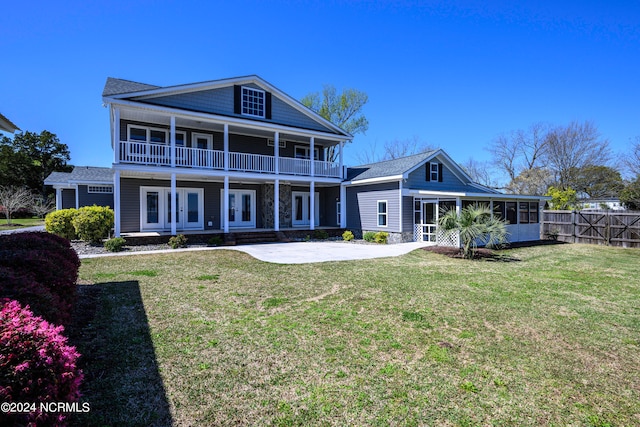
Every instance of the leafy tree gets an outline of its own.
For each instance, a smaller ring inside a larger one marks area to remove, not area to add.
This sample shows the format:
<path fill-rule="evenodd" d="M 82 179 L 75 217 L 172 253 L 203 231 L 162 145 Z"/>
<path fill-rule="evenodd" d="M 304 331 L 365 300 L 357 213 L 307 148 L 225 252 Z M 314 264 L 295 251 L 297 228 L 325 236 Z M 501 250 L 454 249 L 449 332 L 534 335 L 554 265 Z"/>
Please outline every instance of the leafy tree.
<path fill-rule="evenodd" d="M 591 198 L 596 198 L 617 197 L 624 187 L 624 183 L 621 176 L 620 172 L 608 166 L 598 166 L 588 165 L 578 169 L 570 171 L 569 175 L 572 177 L 571 187 L 577 191 L 585 193 Z"/>
<path fill-rule="evenodd" d="M 5 215 L 7 220 L 7 224 L 11 224 L 12 215 L 20 209 L 27 208 L 31 206 L 34 197 L 29 189 L 23 187 L 5 186 L 0 186 L 0 206 L 2 206 L 2 211 Z"/>
<path fill-rule="evenodd" d="M 577 207 L 578 203 L 578 200 L 576 191 L 570 188 L 564 190 L 551 186 L 545 195 L 553 198 L 548 203 L 552 209 L 561 210 L 573 209 Z"/>
<path fill-rule="evenodd" d="M 355 89 L 345 89 L 339 94 L 333 85 L 325 85 L 322 92 L 311 93 L 302 98 L 301 103 L 332 123 L 338 126 L 354 136 L 359 133 L 365 133 L 368 128 L 368 121 L 362 113 L 362 109 L 368 101 L 368 95 L 364 92 L 359 91 Z M 337 156 L 334 147 L 330 147 L 328 151 L 328 159 L 335 162 Z"/>
<path fill-rule="evenodd" d="M 439 218 L 439 226 L 448 231 L 456 231 L 460 233 L 460 238 L 462 245 L 463 256 L 468 259 L 474 258 L 476 247 L 479 242 L 488 245 L 486 246 L 498 245 L 506 242 L 508 234 L 505 221 L 492 216 L 489 207 L 485 205 L 471 205 L 462 209 L 459 215 L 453 209 L 448 211 Z"/>
<path fill-rule="evenodd" d="M 39 134 L 32 132 L 16 133 L 12 139 L 5 136 L 0 140 L 0 173 L 4 182 L 12 183 L 12 185 L 25 186 L 39 193 L 44 197 L 47 193 L 43 181 L 50 173 L 55 171 L 66 172 L 72 169 L 67 163 L 70 159 L 70 153 L 67 145 L 60 142 L 56 135 L 46 130 Z"/>
<path fill-rule="evenodd" d="M 640 210 L 640 174 L 634 181 L 627 183 L 627 184 L 620 193 L 619 197 L 621 201 L 627 209 L 636 210 Z"/>

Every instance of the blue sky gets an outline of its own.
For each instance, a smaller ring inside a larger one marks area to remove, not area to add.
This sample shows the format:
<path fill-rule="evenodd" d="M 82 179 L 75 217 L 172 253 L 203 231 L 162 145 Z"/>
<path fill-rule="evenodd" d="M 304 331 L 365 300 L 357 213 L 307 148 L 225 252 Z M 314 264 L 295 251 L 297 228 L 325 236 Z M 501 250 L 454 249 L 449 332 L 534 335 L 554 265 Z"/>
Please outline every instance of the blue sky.
<path fill-rule="evenodd" d="M 457 161 L 490 159 L 485 147 L 498 135 L 541 121 L 559 125 L 575 120 L 592 120 L 617 153 L 629 152 L 630 140 L 640 135 L 640 1 L 538 1 L 534 2 L 464 1 L 239 1 L 68 1 L 8 2 L 0 16 L 0 51 L 3 57 L 0 76 L 0 111 L 24 130 L 55 132 L 70 148 L 73 165 L 109 166 L 112 160 L 107 109 L 102 106 L 101 93 L 107 76 L 164 86 L 256 74 L 297 99 L 330 83 L 340 88 L 356 88 L 370 95 L 364 112 L 371 125 L 366 135 L 358 135 L 345 156 L 347 164 L 357 164 L 357 152 L 375 144 L 380 149 L 386 141 L 413 139 L 443 148 Z"/>

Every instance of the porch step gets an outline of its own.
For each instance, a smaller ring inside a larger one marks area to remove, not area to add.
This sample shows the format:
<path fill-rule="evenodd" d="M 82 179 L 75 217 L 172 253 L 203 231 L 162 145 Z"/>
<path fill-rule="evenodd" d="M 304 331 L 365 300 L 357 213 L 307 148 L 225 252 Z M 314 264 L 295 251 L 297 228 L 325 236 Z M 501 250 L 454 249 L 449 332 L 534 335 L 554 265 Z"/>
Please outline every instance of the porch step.
<path fill-rule="evenodd" d="M 277 233 L 275 232 L 237 232 L 232 234 L 237 245 L 247 244 L 266 243 L 272 243 L 281 241 Z"/>

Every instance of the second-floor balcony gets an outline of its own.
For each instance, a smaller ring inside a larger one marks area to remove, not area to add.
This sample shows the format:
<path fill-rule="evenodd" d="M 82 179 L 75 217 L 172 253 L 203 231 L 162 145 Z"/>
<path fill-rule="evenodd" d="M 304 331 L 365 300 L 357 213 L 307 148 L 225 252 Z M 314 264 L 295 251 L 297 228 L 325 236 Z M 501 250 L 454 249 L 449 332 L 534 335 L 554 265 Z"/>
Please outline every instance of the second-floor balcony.
<path fill-rule="evenodd" d="M 182 168 L 195 168 L 209 170 L 222 170 L 274 174 L 341 178 L 340 166 L 338 162 L 333 162 L 286 157 L 278 157 L 276 162 L 275 156 L 237 152 L 229 152 L 225 163 L 225 151 L 177 146 L 175 146 L 175 166 Z M 120 141 L 119 146 L 118 159 L 120 163 L 160 166 L 167 167 L 172 167 L 171 150 L 171 145 L 142 142 Z"/>

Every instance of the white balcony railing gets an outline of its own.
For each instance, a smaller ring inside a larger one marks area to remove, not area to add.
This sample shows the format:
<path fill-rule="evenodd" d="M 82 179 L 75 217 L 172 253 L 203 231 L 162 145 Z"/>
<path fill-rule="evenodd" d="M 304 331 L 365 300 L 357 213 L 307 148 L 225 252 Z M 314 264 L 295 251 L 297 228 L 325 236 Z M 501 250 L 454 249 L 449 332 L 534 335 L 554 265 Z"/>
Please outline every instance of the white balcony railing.
<path fill-rule="evenodd" d="M 163 166 L 171 166 L 171 150 L 169 145 L 125 141 L 121 141 L 119 149 L 119 159 L 121 163 Z M 224 170 L 224 151 L 184 147 L 176 147 L 175 165 L 179 167 Z M 237 171 L 275 174 L 275 156 L 234 152 L 228 152 L 228 170 Z M 279 157 L 279 174 L 306 176 L 311 176 L 311 161 L 307 159 L 299 159 L 284 157 Z M 314 176 L 340 178 L 340 168 L 337 162 L 314 161 Z"/>

